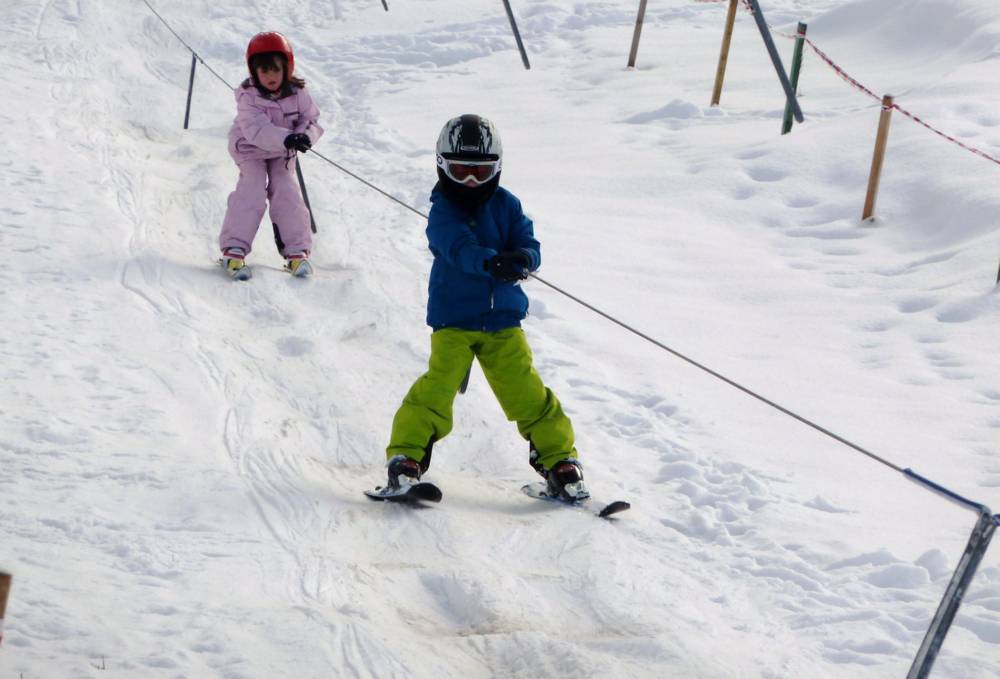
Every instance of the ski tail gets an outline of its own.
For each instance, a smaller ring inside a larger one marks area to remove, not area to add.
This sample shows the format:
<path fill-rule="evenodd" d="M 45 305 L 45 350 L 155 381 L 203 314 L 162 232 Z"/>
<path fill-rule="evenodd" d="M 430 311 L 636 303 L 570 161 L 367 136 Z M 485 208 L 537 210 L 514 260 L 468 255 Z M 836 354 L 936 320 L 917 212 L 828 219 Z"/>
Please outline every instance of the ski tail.
<path fill-rule="evenodd" d="M 366 490 L 365 495 L 371 499 L 377 501 L 414 503 L 419 502 L 431 502 L 436 503 L 440 502 L 443 496 L 442 492 L 435 484 L 427 482 L 419 482 L 414 484 L 403 484 L 399 488 L 385 487 L 377 487 L 373 490 Z"/>

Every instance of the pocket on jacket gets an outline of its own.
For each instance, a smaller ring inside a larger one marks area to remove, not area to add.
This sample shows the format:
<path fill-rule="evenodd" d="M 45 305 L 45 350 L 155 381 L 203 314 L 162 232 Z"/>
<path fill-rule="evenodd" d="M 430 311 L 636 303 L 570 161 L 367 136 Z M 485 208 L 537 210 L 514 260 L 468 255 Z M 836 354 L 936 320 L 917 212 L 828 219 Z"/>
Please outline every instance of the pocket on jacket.
<path fill-rule="evenodd" d="M 234 147 L 237 153 L 244 154 L 252 153 L 261 149 L 251 144 L 242 137 L 235 142 Z"/>

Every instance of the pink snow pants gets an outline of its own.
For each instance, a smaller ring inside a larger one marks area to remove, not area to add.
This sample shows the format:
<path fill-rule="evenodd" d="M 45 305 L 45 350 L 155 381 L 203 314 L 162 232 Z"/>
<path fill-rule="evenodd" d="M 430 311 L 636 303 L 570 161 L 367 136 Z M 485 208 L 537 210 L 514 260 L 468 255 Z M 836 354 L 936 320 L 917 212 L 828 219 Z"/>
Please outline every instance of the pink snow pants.
<path fill-rule="evenodd" d="M 295 157 L 287 158 L 283 156 L 269 159 L 246 159 L 237 163 L 240 173 L 236 188 L 230 195 L 221 233 L 219 239 L 220 248 L 240 247 L 249 252 L 268 203 L 271 221 L 277 225 L 284 247 L 283 256 L 310 251 L 312 243 L 309 213 L 297 186 Z"/>

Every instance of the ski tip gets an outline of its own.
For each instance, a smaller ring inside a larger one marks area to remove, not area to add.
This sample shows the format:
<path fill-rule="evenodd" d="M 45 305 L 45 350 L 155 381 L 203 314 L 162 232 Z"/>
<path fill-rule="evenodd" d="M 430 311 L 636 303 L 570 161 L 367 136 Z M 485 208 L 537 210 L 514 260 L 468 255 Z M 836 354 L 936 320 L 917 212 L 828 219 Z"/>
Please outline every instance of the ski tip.
<path fill-rule="evenodd" d="M 419 484 L 415 489 L 411 490 L 411 495 L 415 496 L 419 500 L 437 503 L 442 500 L 442 493 L 440 489 L 431 484 Z"/>
<path fill-rule="evenodd" d="M 252 275 L 252 270 L 247 266 L 242 267 L 244 268 L 232 271 L 225 271 L 226 276 L 231 280 L 244 281 L 251 279 Z"/>
<path fill-rule="evenodd" d="M 631 508 L 630 503 L 625 501 L 616 501 L 609 504 L 599 511 L 598 516 L 602 518 L 609 518 L 616 514 L 627 510 Z"/>
<path fill-rule="evenodd" d="M 284 268 L 286 272 L 290 273 L 292 277 L 299 278 L 306 278 L 311 277 L 314 272 L 314 270 L 311 264 L 308 260 L 299 260 L 299 264 L 293 268 L 291 264 L 287 264 Z"/>

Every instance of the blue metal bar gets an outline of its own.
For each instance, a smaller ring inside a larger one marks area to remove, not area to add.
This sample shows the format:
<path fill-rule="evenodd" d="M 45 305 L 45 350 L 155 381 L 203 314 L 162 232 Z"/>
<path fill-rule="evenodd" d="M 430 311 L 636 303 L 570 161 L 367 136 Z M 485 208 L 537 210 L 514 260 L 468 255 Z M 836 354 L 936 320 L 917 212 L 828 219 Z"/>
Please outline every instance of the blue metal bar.
<path fill-rule="evenodd" d="M 982 504 L 968 499 L 936 483 L 917 473 L 910 468 L 902 469 L 902 473 L 911 480 L 927 487 L 939 494 L 978 513 L 990 513 L 989 508 Z"/>
<path fill-rule="evenodd" d="M 795 93 L 787 76 L 771 34 L 757 0 L 747 0 L 753 10 L 753 15 L 785 93 L 787 102 L 791 106 L 793 115 L 797 122 L 802 123 L 804 118 L 796 97 Z"/>

